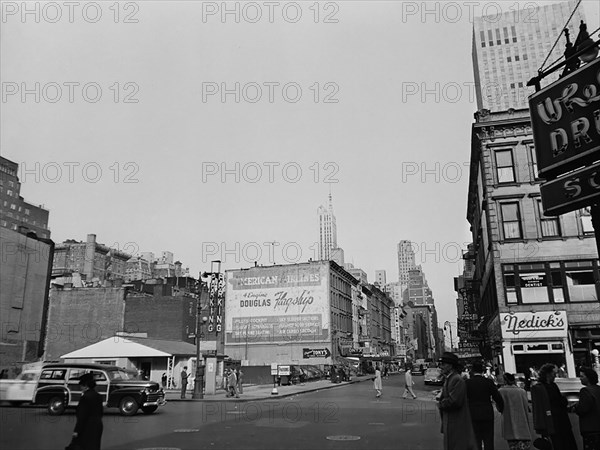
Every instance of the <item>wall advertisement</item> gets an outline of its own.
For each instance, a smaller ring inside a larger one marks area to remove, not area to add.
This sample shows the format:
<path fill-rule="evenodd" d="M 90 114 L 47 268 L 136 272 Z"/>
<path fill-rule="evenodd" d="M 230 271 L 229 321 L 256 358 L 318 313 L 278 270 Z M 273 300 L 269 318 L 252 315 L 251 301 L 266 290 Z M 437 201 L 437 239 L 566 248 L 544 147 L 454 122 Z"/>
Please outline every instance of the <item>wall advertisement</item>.
<path fill-rule="evenodd" d="M 328 266 L 323 264 L 259 267 L 243 270 L 226 271 L 227 285 L 225 307 L 225 316 L 226 344 L 240 344 L 249 345 L 257 343 L 313 342 L 325 342 L 329 335 L 329 322 L 330 312 L 328 294 Z"/>

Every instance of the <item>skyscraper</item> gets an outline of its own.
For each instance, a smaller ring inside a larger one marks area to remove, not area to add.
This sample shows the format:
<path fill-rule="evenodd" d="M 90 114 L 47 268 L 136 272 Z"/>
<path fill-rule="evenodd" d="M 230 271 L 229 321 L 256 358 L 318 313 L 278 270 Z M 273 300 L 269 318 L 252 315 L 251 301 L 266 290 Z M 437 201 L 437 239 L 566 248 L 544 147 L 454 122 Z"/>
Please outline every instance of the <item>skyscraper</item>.
<path fill-rule="evenodd" d="M 334 254 L 333 250 L 338 248 L 337 243 L 337 236 L 336 219 L 333 212 L 332 197 L 329 193 L 329 203 L 327 208 L 321 205 L 318 209 L 319 223 L 319 252 L 318 254 L 319 260 L 330 260 L 333 258 Z"/>
<path fill-rule="evenodd" d="M 413 247 L 411 241 L 403 240 L 398 243 L 398 250 L 397 252 L 398 256 L 398 260 L 399 280 L 403 285 L 407 285 L 409 280 L 409 271 L 416 268 L 415 255 Z"/>
<path fill-rule="evenodd" d="M 577 0 L 570 0 L 565 2 L 540 7 L 533 3 L 529 3 L 529 8 L 509 11 L 501 15 L 478 17 L 474 18 L 472 49 L 477 110 L 486 109 L 493 112 L 510 109 L 528 108 L 528 95 L 534 92 L 534 88 L 526 86 L 528 80 L 537 74 L 564 27 L 567 20 L 577 5 Z M 572 42 L 574 42 L 579 31 L 580 21 L 585 19 L 581 4 L 568 24 Z M 544 65 L 545 69 L 564 54 L 565 40 L 562 36 Z M 557 71 L 544 80 L 547 85 L 556 80 L 561 71 Z"/>

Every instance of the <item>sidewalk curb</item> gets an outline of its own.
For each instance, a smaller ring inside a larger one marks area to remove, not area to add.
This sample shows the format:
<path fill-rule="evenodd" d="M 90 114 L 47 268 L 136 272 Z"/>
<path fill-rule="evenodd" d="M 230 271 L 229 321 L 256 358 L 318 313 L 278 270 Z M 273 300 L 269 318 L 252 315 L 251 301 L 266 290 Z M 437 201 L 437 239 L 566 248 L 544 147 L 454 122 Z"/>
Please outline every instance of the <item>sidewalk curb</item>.
<path fill-rule="evenodd" d="M 255 397 L 257 398 L 229 398 L 225 397 L 219 398 L 207 398 L 197 399 L 187 398 L 183 399 L 179 398 L 166 400 L 167 404 L 170 402 L 220 402 L 224 401 L 240 403 L 256 401 L 261 401 L 289 397 L 306 393 L 329 389 L 342 387 L 348 385 L 365 381 L 370 381 L 371 377 L 366 379 L 354 380 L 341 384 L 331 383 L 332 384 L 291 393 L 286 393 L 274 395 Z"/>

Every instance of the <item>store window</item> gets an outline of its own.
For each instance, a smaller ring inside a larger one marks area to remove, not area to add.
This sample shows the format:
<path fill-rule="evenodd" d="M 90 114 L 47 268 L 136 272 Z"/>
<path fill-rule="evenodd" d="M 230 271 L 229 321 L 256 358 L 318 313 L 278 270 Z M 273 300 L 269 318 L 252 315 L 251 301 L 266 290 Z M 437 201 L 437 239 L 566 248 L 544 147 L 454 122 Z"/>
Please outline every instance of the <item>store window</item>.
<path fill-rule="evenodd" d="M 518 202 L 507 202 L 500 205 L 501 207 L 502 223 L 504 234 L 504 239 L 519 239 L 522 237 L 521 228 L 519 206 Z"/>
<path fill-rule="evenodd" d="M 538 208 L 541 227 L 542 237 L 557 237 L 561 235 L 559 217 L 557 216 L 545 216 L 543 210 L 542 201 L 538 199 Z"/>
<path fill-rule="evenodd" d="M 499 183 L 515 182 L 515 176 L 512 152 L 511 150 L 499 150 L 495 152 L 496 166 L 498 184 Z"/>
<path fill-rule="evenodd" d="M 520 281 L 522 304 L 543 303 L 549 303 L 550 300 L 548 294 L 548 280 L 545 272 L 539 272 L 535 273 L 524 273 L 519 275 Z"/>

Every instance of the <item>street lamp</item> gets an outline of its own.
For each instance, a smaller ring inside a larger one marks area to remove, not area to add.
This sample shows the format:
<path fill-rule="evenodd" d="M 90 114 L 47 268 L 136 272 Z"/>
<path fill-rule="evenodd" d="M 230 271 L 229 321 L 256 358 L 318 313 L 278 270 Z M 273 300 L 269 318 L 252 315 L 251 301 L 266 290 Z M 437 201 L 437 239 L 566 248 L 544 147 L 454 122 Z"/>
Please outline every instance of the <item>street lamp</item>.
<path fill-rule="evenodd" d="M 451 344 L 450 350 L 453 351 L 453 342 L 452 333 L 451 322 L 447 321 L 445 321 L 444 324 L 444 330 L 448 329 L 446 328 L 448 327 L 450 334 L 450 346 Z"/>

